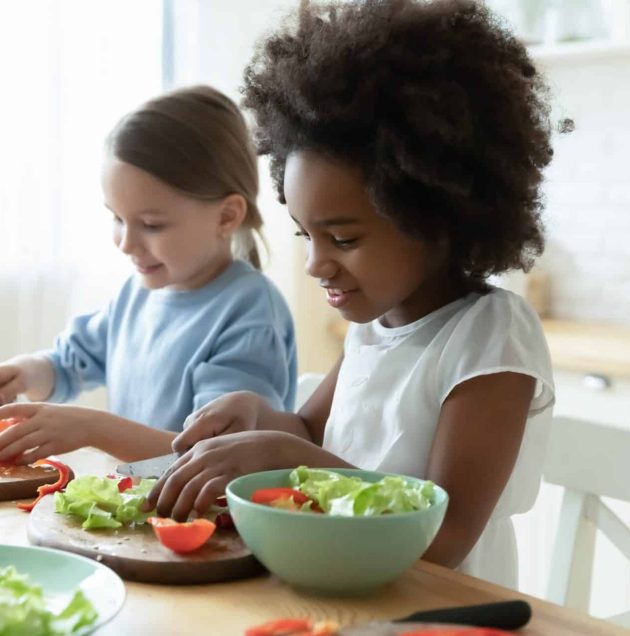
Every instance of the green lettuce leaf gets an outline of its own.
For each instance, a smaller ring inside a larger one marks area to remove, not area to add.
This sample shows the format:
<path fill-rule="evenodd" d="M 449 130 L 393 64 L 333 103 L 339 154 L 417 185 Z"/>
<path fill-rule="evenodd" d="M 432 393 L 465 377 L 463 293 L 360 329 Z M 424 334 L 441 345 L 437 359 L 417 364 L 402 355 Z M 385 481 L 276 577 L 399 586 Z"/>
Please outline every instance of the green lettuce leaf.
<path fill-rule="evenodd" d="M 19 574 L 12 565 L 0 570 L 0 636 L 64 636 L 76 633 L 83 628 L 91 625 L 96 621 L 98 614 L 92 603 L 84 595 L 81 590 L 77 590 L 70 602 L 60 613 L 56 614 L 47 609 L 41 586 L 31 583 L 26 575 Z"/>
<path fill-rule="evenodd" d="M 155 479 L 143 479 L 137 484 L 121 493 L 118 491 L 117 480 L 104 477 L 88 476 L 81 476 L 69 482 L 64 492 L 55 492 L 55 512 L 74 516 L 83 520 L 82 527 L 85 529 L 118 528 L 124 525 L 142 524 L 155 512 L 142 512 L 140 508 L 156 481 Z"/>
<path fill-rule="evenodd" d="M 421 485 L 410 485 L 401 477 L 387 476 L 375 483 L 368 482 L 356 477 L 348 477 L 335 472 L 321 469 L 310 469 L 304 465 L 291 471 L 289 478 L 291 485 L 313 499 L 325 513 L 341 516 L 372 516 L 421 510 L 425 509 L 431 505 L 434 495 L 434 483 L 426 480 Z"/>

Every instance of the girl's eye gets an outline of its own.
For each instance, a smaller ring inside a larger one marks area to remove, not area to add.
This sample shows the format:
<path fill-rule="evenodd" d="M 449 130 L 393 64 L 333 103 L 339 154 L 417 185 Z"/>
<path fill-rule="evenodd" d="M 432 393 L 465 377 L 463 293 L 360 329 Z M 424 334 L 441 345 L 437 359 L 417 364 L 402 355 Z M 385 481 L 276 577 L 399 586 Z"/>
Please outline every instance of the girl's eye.
<path fill-rule="evenodd" d="M 310 237 L 306 232 L 299 230 L 294 233 L 294 235 L 297 237 L 302 237 L 306 239 L 304 240 L 310 240 Z"/>
<path fill-rule="evenodd" d="M 159 225 L 143 224 L 143 228 L 149 231 L 157 232 L 164 228 L 164 226 L 163 225 Z"/>
<path fill-rule="evenodd" d="M 334 237 L 332 237 L 332 240 L 335 246 L 343 248 L 348 247 L 356 243 L 357 239 L 356 238 L 350 239 L 342 239 Z"/>

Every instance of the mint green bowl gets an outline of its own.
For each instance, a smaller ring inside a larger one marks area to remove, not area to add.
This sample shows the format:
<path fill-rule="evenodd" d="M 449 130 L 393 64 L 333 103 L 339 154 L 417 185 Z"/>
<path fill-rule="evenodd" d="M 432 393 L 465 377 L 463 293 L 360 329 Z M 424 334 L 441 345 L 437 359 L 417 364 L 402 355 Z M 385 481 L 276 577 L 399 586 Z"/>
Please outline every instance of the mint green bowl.
<path fill-rule="evenodd" d="M 251 495 L 256 489 L 289 486 L 289 468 L 249 474 L 235 479 L 228 484 L 226 493 L 229 509 L 238 532 L 250 550 L 269 571 L 293 586 L 316 594 L 335 595 L 363 595 L 394 579 L 415 563 L 431 544 L 441 525 L 447 508 L 448 494 L 436 485 L 434 502 L 427 510 L 370 517 L 345 517 L 287 511 L 250 502 Z M 331 469 L 344 475 L 355 476 L 370 482 L 378 481 L 387 474 L 355 469 Z M 419 479 L 403 476 L 410 484 L 423 483 Z"/>

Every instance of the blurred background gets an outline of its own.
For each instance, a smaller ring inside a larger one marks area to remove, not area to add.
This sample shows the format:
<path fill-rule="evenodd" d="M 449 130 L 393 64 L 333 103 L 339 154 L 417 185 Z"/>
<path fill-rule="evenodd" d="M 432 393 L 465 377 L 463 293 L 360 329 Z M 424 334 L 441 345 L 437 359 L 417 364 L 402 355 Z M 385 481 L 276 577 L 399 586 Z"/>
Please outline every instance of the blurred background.
<path fill-rule="evenodd" d="M 0 358 L 47 347 L 73 314 L 98 309 L 131 272 L 126 259 L 118 253 L 110 239 L 110 215 L 105 208 L 99 182 L 104 137 L 123 114 L 163 90 L 194 83 L 210 83 L 238 101 L 242 72 L 259 38 L 279 24 L 284 14 L 298 5 L 298 0 L 25 0 L 0 2 L 0 75 L 4 88 L 0 106 Z M 552 90 L 554 119 L 569 117 L 575 121 L 575 132 L 554 139 L 555 157 L 545 180 L 547 251 L 529 275 L 513 274 L 494 281 L 528 297 L 543 319 L 555 367 L 558 396 L 557 412 L 630 427 L 630 124 L 630 0 L 488 0 L 490 4 L 528 45 L 539 68 L 545 72 Z M 296 320 L 301 371 L 326 372 L 341 351 L 345 325 L 325 302 L 317 283 L 303 275 L 303 244 L 293 237 L 293 225 L 272 191 L 265 160 L 260 161 L 262 207 L 271 254 L 264 269 L 286 295 Z M 560 493 L 545 484 L 535 509 L 516 521 L 521 552 L 521 589 L 543 597 Z M 623 610 L 630 599 L 630 571 L 605 540 L 599 541 L 591 612 L 599 616 Z M 104 406 L 105 393 L 99 390 L 81 400 L 88 405 Z M 619 514 L 630 521 L 627 507 L 618 505 Z"/>

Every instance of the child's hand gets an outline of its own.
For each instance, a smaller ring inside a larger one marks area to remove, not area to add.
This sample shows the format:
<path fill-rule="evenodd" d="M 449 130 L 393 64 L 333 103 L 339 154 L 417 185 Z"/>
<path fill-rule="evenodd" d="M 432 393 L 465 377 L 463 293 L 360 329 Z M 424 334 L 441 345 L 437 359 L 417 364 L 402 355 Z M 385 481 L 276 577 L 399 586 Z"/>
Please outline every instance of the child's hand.
<path fill-rule="evenodd" d="M 23 369 L 19 365 L 11 364 L 11 362 L 0 365 L 0 406 L 13 402 L 19 394 L 25 393 L 27 388 L 26 379 Z"/>
<path fill-rule="evenodd" d="M 276 431 L 246 431 L 201 441 L 176 461 L 169 471 L 160 478 L 149 495 L 145 508 L 150 510 L 156 507 L 159 516 L 171 516 L 177 520 L 186 520 L 193 509 L 200 514 L 204 514 L 217 497 L 224 494 L 227 484 L 233 479 L 244 474 L 292 465 L 304 450 L 305 445 L 313 446 L 304 440 L 288 433 Z"/>
<path fill-rule="evenodd" d="M 51 455 L 68 452 L 89 444 L 90 414 L 93 414 L 93 410 L 78 407 L 40 403 L 13 404 L 0 407 L 0 419 L 11 418 L 24 418 L 23 422 L 8 428 L 0 433 L 0 463 L 9 461 L 19 464 L 28 464 Z"/>
<path fill-rule="evenodd" d="M 53 391 L 55 380 L 54 368 L 49 359 L 43 355 L 33 354 L 35 355 L 24 355 L 13 358 L 0 365 L 0 406 L 14 402 L 18 395 L 24 394 L 32 401 L 41 401 L 47 399 Z"/>
<path fill-rule="evenodd" d="M 221 435 L 254 430 L 257 424 L 261 405 L 261 397 L 253 393 L 242 391 L 227 394 L 214 400 L 205 406 L 189 415 L 184 422 L 184 431 L 175 438 L 172 445 L 173 450 L 180 453 L 184 453 L 190 449 L 198 442 Z"/>

